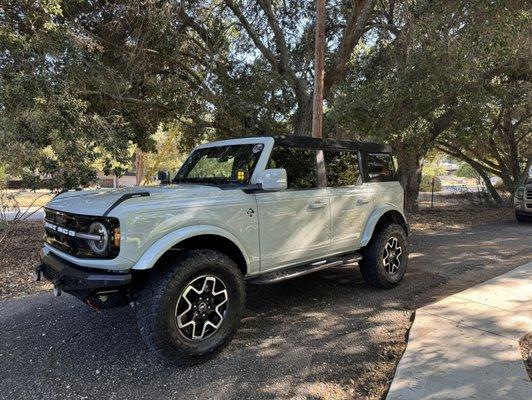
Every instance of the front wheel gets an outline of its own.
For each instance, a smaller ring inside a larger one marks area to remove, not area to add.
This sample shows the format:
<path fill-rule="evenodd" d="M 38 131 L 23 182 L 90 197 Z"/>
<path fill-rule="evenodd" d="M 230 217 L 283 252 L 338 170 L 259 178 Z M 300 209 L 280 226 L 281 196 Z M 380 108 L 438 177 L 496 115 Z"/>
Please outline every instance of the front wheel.
<path fill-rule="evenodd" d="M 399 284 L 405 273 L 408 262 L 408 253 L 407 238 L 405 230 L 399 224 L 389 224 L 376 232 L 370 243 L 363 251 L 363 257 L 359 264 L 362 276 L 366 282 L 377 288 L 391 288 Z"/>
<path fill-rule="evenodd" d="M 524 215 L 518 212 L 515 212 L 516 219 L 519 223 L 523 223 L 527 222 L 527 217 Z"/>
<path fill-rule="evenodd" d="M 141 291 L 135 305 L 138 323 L 141 335 L 148 346 L 158 357 L 172 364 L 188 365 L 196 363 L 213 355 L 229 343 L 238 328 L 245 303 L 245 288 L 243 278 L 236 264 L 227 256 L 212 250 L 191 250 L 185 252 L 163 270 L 154 274 Z"/>

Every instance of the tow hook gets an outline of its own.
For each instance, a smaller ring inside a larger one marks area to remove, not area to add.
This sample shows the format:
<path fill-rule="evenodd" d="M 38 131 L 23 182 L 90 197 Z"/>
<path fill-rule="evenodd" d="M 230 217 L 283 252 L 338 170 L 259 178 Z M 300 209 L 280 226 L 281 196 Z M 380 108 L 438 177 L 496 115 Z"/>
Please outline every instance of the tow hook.
<path fill-rule="evenodd" d="M 93 310 L 99 312 L 101 309 L 97 304 L 90 300 L 92 299 L 88 298 L 85 301 L 86 304 Z"/>

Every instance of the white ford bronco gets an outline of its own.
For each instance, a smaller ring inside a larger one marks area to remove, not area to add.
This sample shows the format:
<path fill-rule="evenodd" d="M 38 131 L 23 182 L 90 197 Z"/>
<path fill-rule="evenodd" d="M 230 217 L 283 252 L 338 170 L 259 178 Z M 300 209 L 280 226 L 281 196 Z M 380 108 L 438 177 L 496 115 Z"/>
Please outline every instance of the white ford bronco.
<path fill-rule="evenodd" d="M 65 291 L 97 309 L 131 304 L 136 312 L 140 333 L 150 349 L 170 363 L 187 364 L 214 354 L 230 341 L 239 325 L 245 303 L 245 284 L 270 284 L 339 265 L 358 262 L 363 278 L 377 288 L 390 288 L 398 284 L 404 276 L 408 260 L 407 238 L 409 230 L 403 211 L 403 191 L 396 178 L 389 146 L 372 143 L 314 139 L 306 137 L 250 137 L 215 142 L 199 146 L 194 150 L 173 179 L 160 172 L 161 186 L 65 192 L 54 198 L 45 208 L 45 244 L 41 251 L 37 273 L 53 283 L 56 296 Z"/>

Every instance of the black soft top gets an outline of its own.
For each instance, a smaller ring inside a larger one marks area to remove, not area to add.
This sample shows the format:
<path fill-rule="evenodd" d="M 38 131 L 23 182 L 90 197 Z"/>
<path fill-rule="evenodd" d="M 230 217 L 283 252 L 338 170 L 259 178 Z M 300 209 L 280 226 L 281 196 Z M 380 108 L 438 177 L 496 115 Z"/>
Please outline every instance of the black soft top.
<path fill-rule="evenodd" d="M 303 136 L 271 136 L 275 141 L 276 144 L 289 147 L 301 147 L 325 150 L 340 150 L 355 151 L 359 150 L 364 152 L 377 153 L 391 153 L 392 149 L 390 145 L 371 142 L 348 141 L 344 140 L 326 139 L 321 139 Z"/>

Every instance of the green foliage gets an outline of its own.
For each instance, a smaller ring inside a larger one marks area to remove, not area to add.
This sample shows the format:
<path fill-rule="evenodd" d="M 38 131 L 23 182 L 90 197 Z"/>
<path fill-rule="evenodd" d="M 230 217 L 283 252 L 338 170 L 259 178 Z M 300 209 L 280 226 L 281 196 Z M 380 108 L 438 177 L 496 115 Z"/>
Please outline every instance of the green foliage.
<path fill-rule="evenodd" d="M 71 188 L 93 182 L 98 168 L 108 173 L 122 171 L 132 160 L 132 148 L 140 147 L 147 156 L 148 172 L 158 164 L 174 167 L 174 161 L 202 141 L 233 136 L 308 133 L 312 102 L 315 0 L 260 1 L 186 0 L 179 2 L 158 2 L 55 0 L 31 1 L 3 0 L 0 19 L 0 159 L 9 174 L 35 180 L 46 179 L 50 186 Z M 451 146 L 482 158 L 484 167 L 495 168 L 511 185 L 524 165 L 526 148 L 532 148 L 529 101 L 531 68 L 530 8 L 526 1 L 381 1 L 377 2 L 332 0 L 327 2 L 326 99 L 324 136 L 389 142 L 396 151 L 400 176 L 408 195 L 416 195 L 423 160 L 431 148 Z M 152 154 L 169 144 L 175 149 L 160 157 Z M 180 134 L 169 139 L 160 136 L 178 126 Z M 369 6 L 366 20 L 360 15 L 364 6 Z M 425 167 L 425 175 L 439 175 Z"/>
<path fill-rule="evenodd" d="M 428 163 L 423 166 L 422 174 L 425 176 L 432 177 L 444 175 L 446 174 L 446 170 L 441 166 L 436 164 L 430 163 Z"/>
<path fill-rule="evenodd" d="M 23 2 L 8 0 L 2 5 L 0 39 L 3 44 L 0 60 L 0 157 L 10 174 L 32 181 L 44 180 L 52 188 L 68 188 L 87 185 L 95 180 L 98 166 L 108 174 L 118 165 L 129 164 L 131 142 L 146 150 L 155 149 L 151 136 L 163 122 L 176 119 L 189 102 L 190 96 L 183 81 L 181 70 L 175 65 L 180 59 L 179 53 L 185 45 L 182 32 L 175 28 L 177 11 L 151 2 L 144 4 L 126 1 L 113 2 L 99 1 L 90 2 L 68 1 Z"/>

